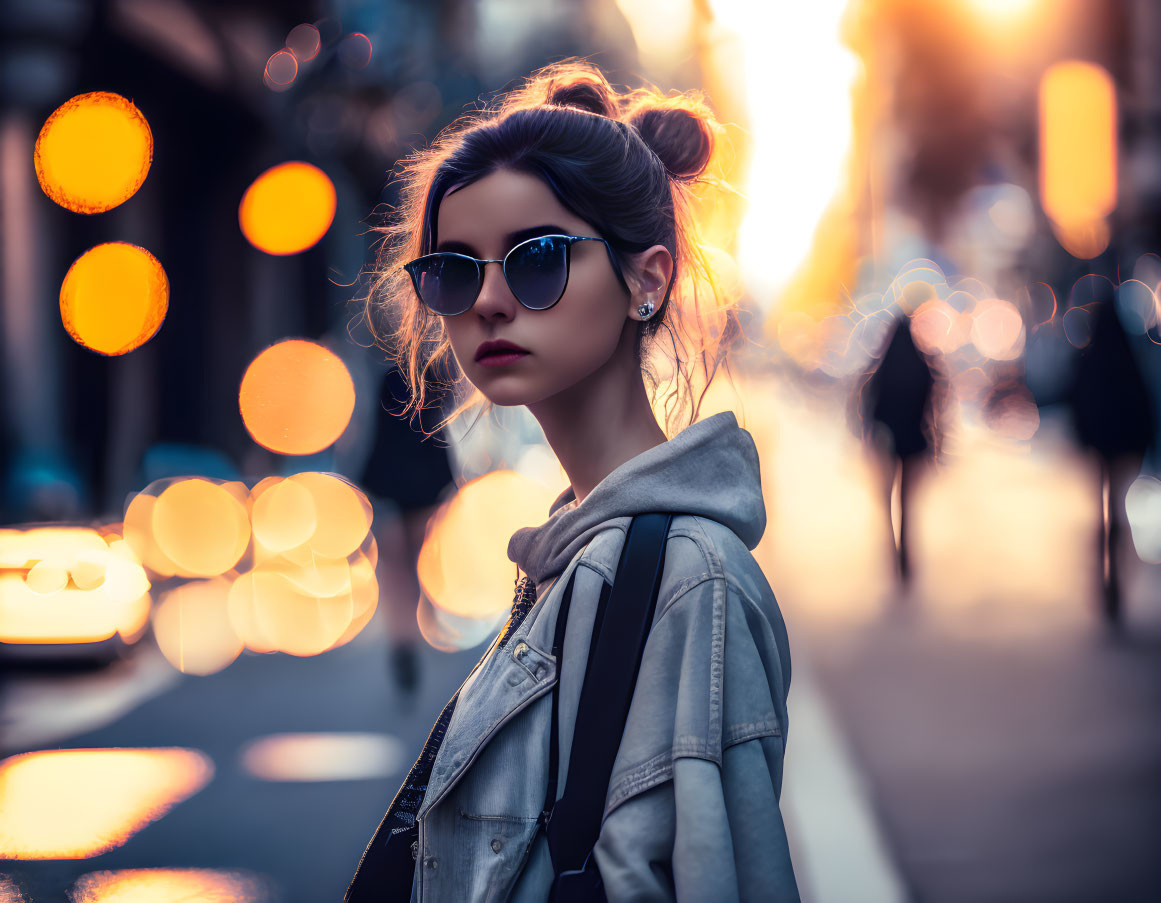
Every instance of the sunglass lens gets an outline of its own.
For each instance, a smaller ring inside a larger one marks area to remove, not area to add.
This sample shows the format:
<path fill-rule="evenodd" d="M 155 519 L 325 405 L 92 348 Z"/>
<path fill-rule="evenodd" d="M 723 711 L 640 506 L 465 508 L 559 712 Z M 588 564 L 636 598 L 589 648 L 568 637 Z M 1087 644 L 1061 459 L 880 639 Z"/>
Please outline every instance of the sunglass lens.
<path fill-rule="evenodd" d="M 421 301 L 437 314 L 446 315 L 456 315 L 469 309 L 474 301 L 478 290 L 478 271 L 475 264 L 468 259 L 447 255 L 433 255 L 416 261 L 408 267 L 416 291 Z"/>
<path fill-rule="evenodd" d="M 547 236 L 524 242 L 507 260 L 506 274 L 510 287 L 519 300 L 530 309 L 546 309 L 556 303 L 563 294 L 568 277 L 568 241 L 557 237 Z"/>

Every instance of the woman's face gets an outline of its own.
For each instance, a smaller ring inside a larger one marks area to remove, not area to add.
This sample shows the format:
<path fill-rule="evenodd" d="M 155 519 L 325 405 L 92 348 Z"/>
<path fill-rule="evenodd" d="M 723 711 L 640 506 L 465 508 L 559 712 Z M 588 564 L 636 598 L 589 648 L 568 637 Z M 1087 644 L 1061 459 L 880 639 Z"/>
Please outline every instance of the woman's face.
<path fill-rule="evenodd" d="M 452 349 L 463 372 L 488 399 L 500 406 L 533 404 L 572 387 L 608 362 L 633 324 L 629 320 L 632 301 L 617 278 L 603 242 L 587 241 L 572 244 L 568 283 L 560 300 L 550 309 L 534 311 L 523 307 L 511 292 L 499 264 L 485 264 L 482 289 L 473 307 L 463 314 L 444 318 Z M 515 244 L 540 234 L 596 235 L 595 229 L 563 207 L 543 181 L 530 174 L 502 169 L 445 195 L 439 207 L 436 251 L 453 251 L 484 259 L 502 259 Z M 505 339 L 531 352 L 509 364 L 487 367 L 476 361 L 477 348 L 487 340 Z"/>

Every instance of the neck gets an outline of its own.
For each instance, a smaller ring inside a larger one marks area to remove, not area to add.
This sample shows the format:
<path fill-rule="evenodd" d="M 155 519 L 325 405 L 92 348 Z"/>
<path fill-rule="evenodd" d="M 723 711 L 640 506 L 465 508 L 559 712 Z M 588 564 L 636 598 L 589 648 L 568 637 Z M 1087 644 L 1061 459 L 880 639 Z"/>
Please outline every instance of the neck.
<path fill-rule="evenodd" d="M 630 343 L 628 355 L 620 347 L 607 364 L 566 391 L 527 406 L 538 421 L 548 441 L 569 479 L 578 503 L 605 477 L 623 463 L 668 440 L 651 410 L 641 371 L 632 360 Z"/>

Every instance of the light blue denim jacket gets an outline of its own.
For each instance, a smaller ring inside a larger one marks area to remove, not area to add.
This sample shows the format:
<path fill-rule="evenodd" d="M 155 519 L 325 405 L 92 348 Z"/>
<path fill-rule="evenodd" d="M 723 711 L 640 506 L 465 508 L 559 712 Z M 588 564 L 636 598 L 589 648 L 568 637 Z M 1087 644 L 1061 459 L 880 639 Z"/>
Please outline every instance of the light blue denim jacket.
<path fill-rule="evenodd" d="M 786 737 L 790 663 L 786 630 L 773 592 L 751 552 L 766 528 L 758 456 L 753 440 L 728 410 L 697 422 L 670 440 L 631 459 L 607 476 L 578 506 L 570 487 L 555 500 L 545 525 L 516 531 L 508 555 L 538 584 L 538 602 L 500 652 L 494 643 L 463 686 L 418 814 L 419 840 L 412 899 L 419 901 L 545 900 L 553 876 L 546 840 L 537 823 L 546 796 L 552 688 L 559 678 L 559 795 L 566 787 L 572 732 L 598 599 L 610 588 L 633 514 L 674 510 L 656 612 L 609 786 L 595 856 L 610 900 L 798 901 L 799 897 L 779 805 Z M 560 675 L 551 648 L 562 594 L 576 572 Z"/>

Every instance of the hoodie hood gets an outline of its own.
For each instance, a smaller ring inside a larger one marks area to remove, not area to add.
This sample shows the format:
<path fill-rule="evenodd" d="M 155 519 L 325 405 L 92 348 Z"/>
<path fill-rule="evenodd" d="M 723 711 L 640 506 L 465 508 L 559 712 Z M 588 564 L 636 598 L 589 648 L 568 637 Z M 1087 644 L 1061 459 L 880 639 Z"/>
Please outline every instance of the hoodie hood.
<path fill-rule="evenodd" d="M 758 451 L 750 433 L 739 426 L 733 411 L 723 411 L 691 425 L 671 439 L 637 455 L 610 472 L 578 505 L 571 485 L 550 505 L 549 518 L 543 525 L 518 529 L 509 540 L 508 557 L 537 584 L 538 594 L 544 582 L 562 572 L 579 549 L 613 520 L 651 512 L 670 512 L 706 517 L 727 526 L 753 551 L 766 529 L 766 512 L 762 495 Z"/>

